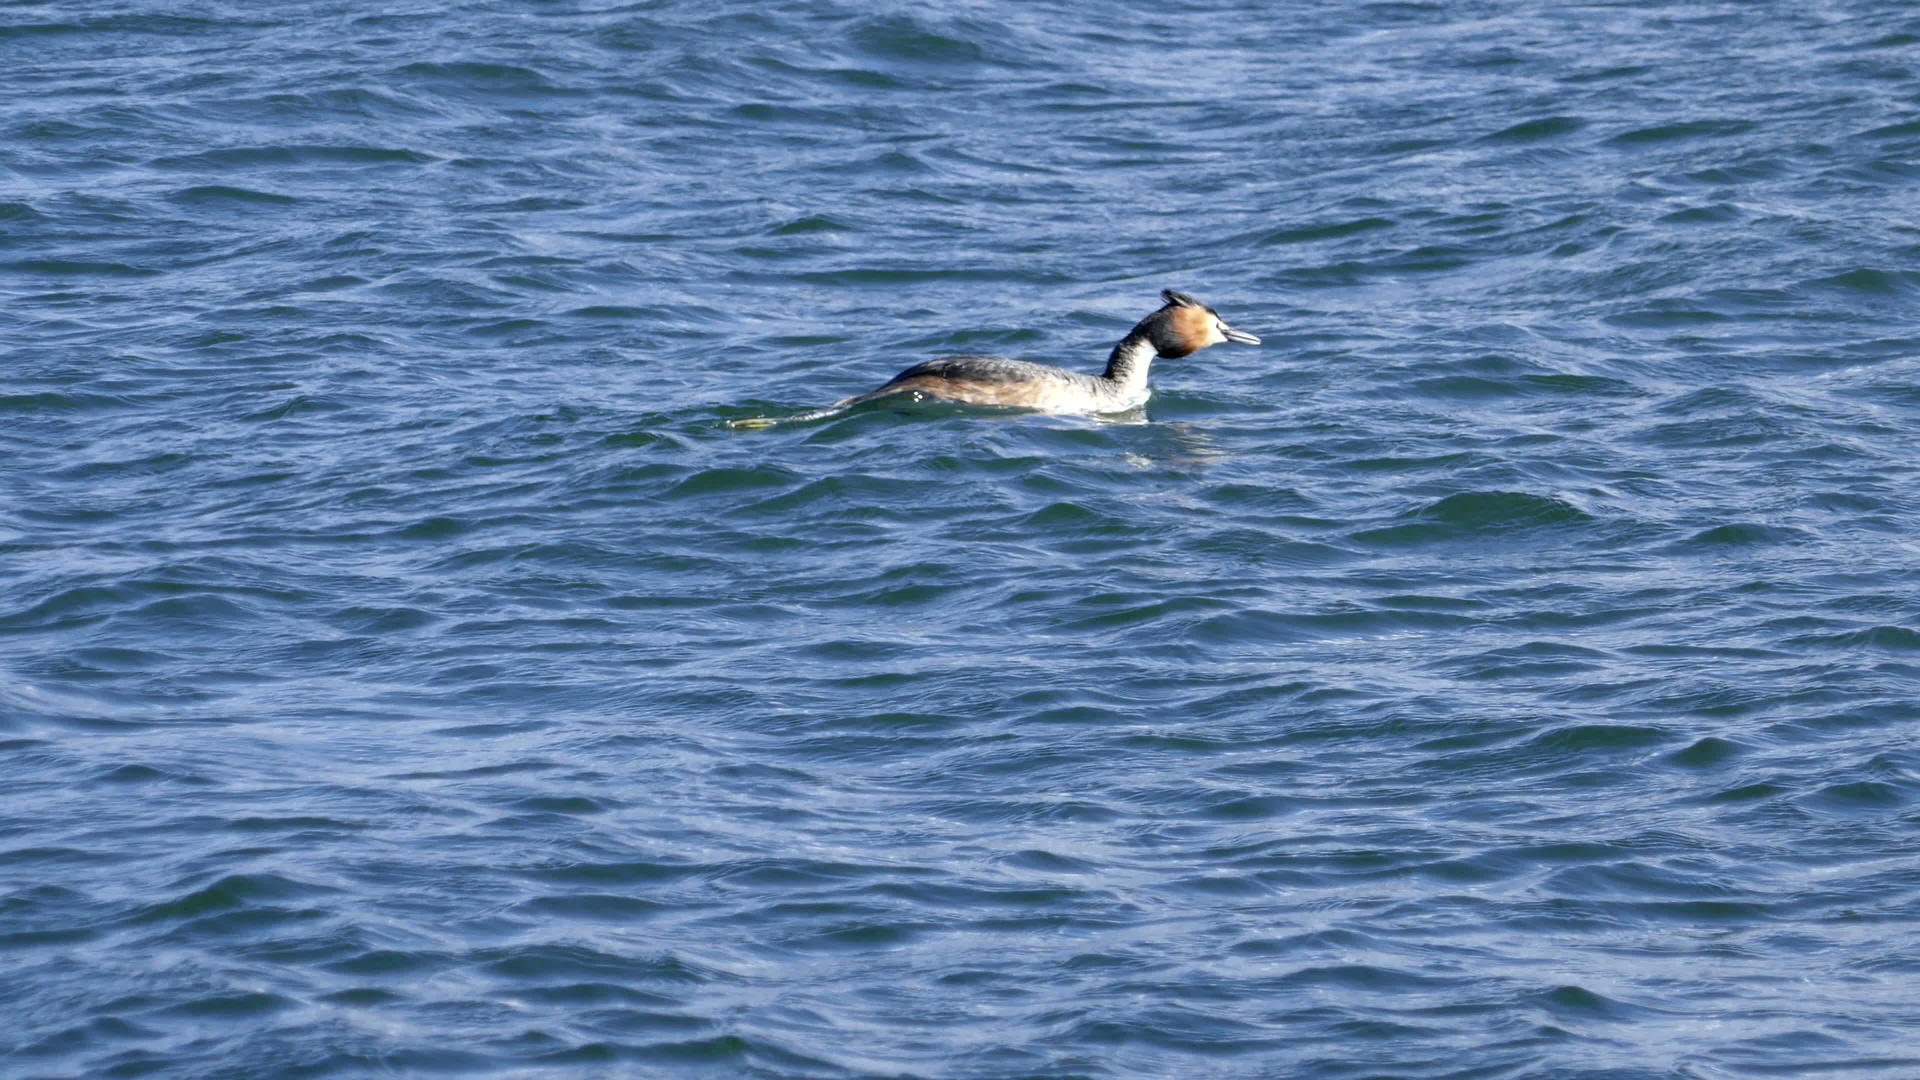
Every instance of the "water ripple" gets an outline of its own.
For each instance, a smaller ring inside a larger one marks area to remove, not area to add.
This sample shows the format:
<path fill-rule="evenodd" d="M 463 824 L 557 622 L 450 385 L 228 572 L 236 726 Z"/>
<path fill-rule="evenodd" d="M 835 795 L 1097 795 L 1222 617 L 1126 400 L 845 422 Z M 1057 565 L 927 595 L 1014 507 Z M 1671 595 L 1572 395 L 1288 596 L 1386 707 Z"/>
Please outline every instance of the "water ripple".
<path fill-rule="evenodd" d="M 688 1073 L 717 1076 L 1913 1076 L 1916 757 L 1906 739 L 1916 677 L 1914 255 L 1913 17 L 1891 4 L 1487 9 L 1416 3 L 1118 8 L 1098 20 L 1054 2 L 906 11 L 813 0 L 778 10 L 724 4 L 179 14 L 135 1 L 83 16 L 32 3 L 0 35 L 10 96 L 0 258 L 10 382 L 1 391 L 1 765 L 12 800 L 0 819 L 0 1057 L 20 1076 Z M 1191 288 L 1267 343 L 1157 363 L 1155 400 L 1125 422 L 882 407 L 749 435 L 721 423 L 855 394 L 929 354 L 997 352 L 1091 368 L 1162 287 Z"/>

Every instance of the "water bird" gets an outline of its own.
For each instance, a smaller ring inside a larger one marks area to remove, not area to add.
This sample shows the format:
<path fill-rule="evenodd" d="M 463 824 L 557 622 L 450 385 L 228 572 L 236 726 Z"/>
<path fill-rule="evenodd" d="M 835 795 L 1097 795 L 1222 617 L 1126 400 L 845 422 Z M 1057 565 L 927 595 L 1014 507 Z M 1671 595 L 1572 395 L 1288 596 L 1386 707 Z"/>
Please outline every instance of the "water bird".
<path fill-rule="evenodd" d="M 1189 294 L 1167 288 L 1161 294 L 1163 305 L 1143 319 L 1113 347 L 1103 374 L 1090 375 L 1032 362 L 992 356 L 959 356 L 926 361 L 904 370 L 874 391 L 843 399 L 824 408 L 788 417 L 760 417 L 728 421 L 732 428 L 765 428 L 781 423 L 814 421 L 836 416 L 866 402 L 897 396 L 912 402 L 939 401 L 966 405 L 1018 407 L 1059 414 L 1098 414 L 1122 412 L 1142 406 L 1149 398 L 1148 373 L 1154 358 L 1183 358 L 1211 345 L 1225 343 L 1260 344 L 1258 336 L 1228 326 L 1216 311 Z"/>

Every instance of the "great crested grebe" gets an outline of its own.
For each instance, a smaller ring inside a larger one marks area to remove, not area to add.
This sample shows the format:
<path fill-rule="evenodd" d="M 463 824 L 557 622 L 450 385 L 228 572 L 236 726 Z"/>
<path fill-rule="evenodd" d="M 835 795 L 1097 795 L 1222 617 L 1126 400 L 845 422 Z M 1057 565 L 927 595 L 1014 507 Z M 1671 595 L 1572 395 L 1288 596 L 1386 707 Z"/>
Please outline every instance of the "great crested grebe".
<path fill-rule="evenodd" d="M 1188 294 L 1169 289 L 1162 291 L 1164 305 L 1141 321 L 1113 348 L 1104 372 L 1096 377 L 1032 362 L 989 356 L 963 356 L 931 360 L 906 369 L 878 389 L 836 402 L 825 408 L 784 418 L 763 417 L 728 421 L 733 428 L 761 428 L 780 423 L 819 420 L 839 414 L 865 402 L 900 395 L 911 401 L 935 400 L 962 404 L 1027 408 L 1051 413 L 1088 414 L 1122 412 L 1143 405 L 1149 397 L 1148 372 L 1154 358 L 1180 358 L 1219 343 L 1260 344 L 1260 338 L 1228 326 L 1215 311 Z"/>

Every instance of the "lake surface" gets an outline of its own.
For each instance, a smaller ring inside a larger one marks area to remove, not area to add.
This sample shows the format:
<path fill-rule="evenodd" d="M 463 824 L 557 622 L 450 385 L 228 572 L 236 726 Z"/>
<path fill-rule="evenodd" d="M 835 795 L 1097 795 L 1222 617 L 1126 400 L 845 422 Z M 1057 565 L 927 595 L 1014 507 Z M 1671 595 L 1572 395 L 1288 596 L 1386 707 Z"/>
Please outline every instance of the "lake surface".
<path fill-rule="evenodd" d="M 1920 1052 L 1920 10 L 1905 2 L 1076 4 L 1039 2 L 164 4 L 11 2 L 0 20 L 0 982 L 0 1072 L 11 1078 L 610 1077 L 1915 1078 Z M 1156 364 L 1154 401 L 1126 421 L 887 407 L 745 433 L 725 420 L 796 412 L 869 389 L 918 359 L 984 351 L 1092 369 L 1167 286 L 1192 291 L 1264 342 Z"/>

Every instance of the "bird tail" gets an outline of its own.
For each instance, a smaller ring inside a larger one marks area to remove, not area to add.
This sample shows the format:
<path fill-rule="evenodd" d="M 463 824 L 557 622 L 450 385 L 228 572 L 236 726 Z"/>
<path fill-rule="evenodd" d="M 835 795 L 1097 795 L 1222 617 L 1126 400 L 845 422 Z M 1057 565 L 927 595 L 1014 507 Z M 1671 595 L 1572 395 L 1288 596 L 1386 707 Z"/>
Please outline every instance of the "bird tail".
<path fill-rule="evenodd" d="M 736 419 L 726 421 L 724 426 L 738 430 L 761 430 L 783 424 L 806 423 L 827 419 L 845 413 L 860 404 L 884 395 L 877 393 L 870 393 L 840 400 L 829 406 L 798 414 L 782 417 L 767 416 Z"/>

